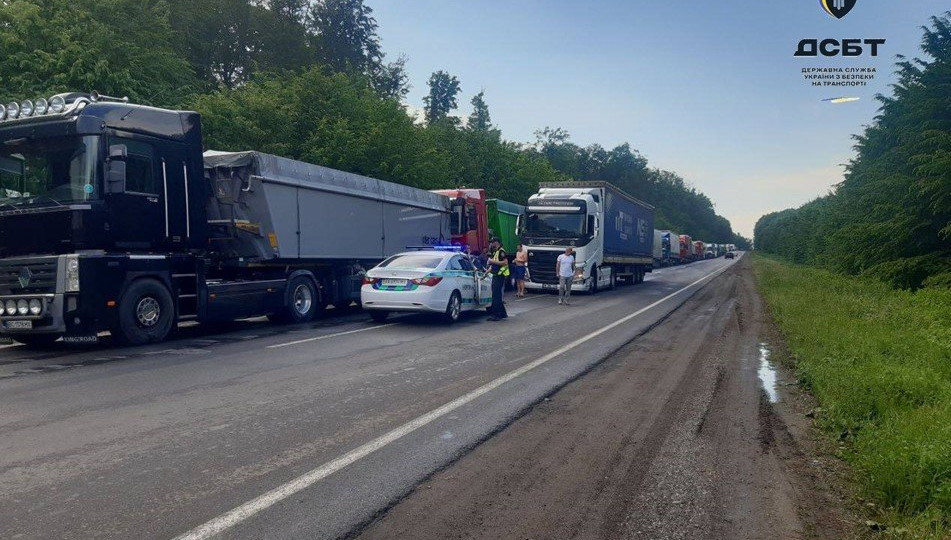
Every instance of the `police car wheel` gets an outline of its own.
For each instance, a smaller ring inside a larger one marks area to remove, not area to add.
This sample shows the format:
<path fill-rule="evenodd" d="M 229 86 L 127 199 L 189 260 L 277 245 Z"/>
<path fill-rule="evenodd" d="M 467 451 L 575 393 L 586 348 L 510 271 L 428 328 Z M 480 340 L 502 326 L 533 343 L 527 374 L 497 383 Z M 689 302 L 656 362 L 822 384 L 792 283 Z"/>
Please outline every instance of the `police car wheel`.
<path fill-rule="evenodd" d="M 451 324 L 459 320 L 461 313 L 462 305 L 460 292 L 454 291 L 449 299 L 446 310 L 443 317 L 446 322 Z"/>

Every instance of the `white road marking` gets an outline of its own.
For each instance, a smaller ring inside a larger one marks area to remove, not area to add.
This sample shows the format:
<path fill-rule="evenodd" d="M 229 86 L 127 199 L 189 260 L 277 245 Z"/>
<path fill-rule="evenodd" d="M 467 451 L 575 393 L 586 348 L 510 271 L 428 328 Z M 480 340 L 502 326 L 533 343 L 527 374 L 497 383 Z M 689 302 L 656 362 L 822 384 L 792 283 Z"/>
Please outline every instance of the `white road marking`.
<path fill-rule="evenodd" d="M 202 540 L 210 538 L 231 528 L 359 460 L 467 404 L 510 381 L 595 338 L 623 324 L 713 276 L 726 271 L 726 266 L 710 273 L 692 283 L 637 311 L 561 347 L 413 420 L 298 477 L 263 494 L 179 536 L 174 540 Z M 333 336 L 324 336 L 316 339 L 328 338 Z"/>
<path fill-rule="evenodd" d="M 390 323 L 381 325 L 348 331 L 327 335 L 310 338 L 284 343 L 267 346 L 268 349 L 280 348 L 300 344 L 322 340 L 341 336 L 380 329 L 398 324 L 399 323 Z"/>

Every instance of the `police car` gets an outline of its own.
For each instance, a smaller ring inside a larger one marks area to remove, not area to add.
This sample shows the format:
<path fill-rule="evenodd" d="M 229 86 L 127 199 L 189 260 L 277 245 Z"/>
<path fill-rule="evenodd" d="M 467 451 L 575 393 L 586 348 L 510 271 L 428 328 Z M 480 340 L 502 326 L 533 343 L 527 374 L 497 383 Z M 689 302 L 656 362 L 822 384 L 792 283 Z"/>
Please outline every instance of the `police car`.
<path fill-rule="evenodd" d="M 457 321 L 463 311 L 475 310 L 488 307 L 491 303 L 491 275 L 478 271 L 466 255 L 453 251 L 427 250 L 400 253 L 385 260 L 365 274 L 361 291 L 361 304 L 376 322 L 383 322 L 391 312 L 417 312 L 440 313 L 448 324 Z"/>

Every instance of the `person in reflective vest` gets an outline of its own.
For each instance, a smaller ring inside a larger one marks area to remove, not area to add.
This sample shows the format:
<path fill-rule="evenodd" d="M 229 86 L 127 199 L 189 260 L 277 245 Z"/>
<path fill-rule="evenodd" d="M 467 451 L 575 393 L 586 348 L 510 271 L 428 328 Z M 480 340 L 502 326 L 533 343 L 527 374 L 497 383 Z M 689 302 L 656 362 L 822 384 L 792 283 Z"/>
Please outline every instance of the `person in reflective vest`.
<path fill-rule="evenodd" d="M 498 238 L 492 238 L 490 242 L 489 256 L 488 259 L 489 271 L 492 275 L 492 303 L 489 309 L 490 316 L 489 321 L 496 321 L 507 318 L 507 313 L 503 301 L 504 286 L 510 274 L 509 263 L 505 252 Z"/>

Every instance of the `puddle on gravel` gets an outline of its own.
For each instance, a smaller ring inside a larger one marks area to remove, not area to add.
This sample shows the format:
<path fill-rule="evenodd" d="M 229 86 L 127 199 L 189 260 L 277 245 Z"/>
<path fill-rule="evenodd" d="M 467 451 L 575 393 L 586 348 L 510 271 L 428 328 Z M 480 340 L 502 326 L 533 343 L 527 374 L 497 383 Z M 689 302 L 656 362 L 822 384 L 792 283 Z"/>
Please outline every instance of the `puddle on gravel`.
<path fill-rule="evenodd" d="M 758 372 L 758 376 L 765 391 L 771 403 L 777 403 L 779 399 L 777 388 L 777 373 L 769 361 L 770 351 L 766 345 L 761 343 L 759 346 L 759 354 L 760 364 Z"/>

